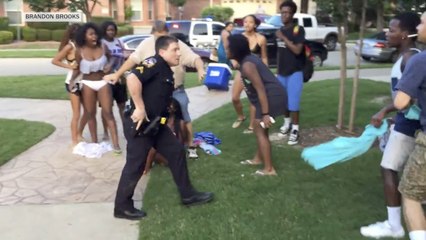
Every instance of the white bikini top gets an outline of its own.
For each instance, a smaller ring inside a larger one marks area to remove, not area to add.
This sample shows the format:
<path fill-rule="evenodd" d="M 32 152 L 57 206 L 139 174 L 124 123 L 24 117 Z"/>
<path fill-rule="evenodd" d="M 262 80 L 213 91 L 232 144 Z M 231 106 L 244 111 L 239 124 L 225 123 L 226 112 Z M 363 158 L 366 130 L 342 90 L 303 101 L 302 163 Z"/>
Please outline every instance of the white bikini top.
<path fill-rule="evenodd" d="M 92 72 L 97 72 L 103 70 L 105 65 L 107 64 L 107 59 L 104 53 L 102 56 L 95 60 L 86 60 L 81 52 L 82 59 L 80 63 L 80 72 L 84 74 L 89 74 Z"/>

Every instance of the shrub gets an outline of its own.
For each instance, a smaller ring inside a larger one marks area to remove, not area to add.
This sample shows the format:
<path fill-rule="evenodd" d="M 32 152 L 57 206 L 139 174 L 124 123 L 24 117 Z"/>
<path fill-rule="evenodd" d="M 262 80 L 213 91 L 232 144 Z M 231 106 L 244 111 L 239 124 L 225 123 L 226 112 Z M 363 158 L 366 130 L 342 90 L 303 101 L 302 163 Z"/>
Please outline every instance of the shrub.
<path fill-rule="evenodd" d="M 129 4 L 128 3 L 125 7 L 125 19 L 126 21 L 130 21 L 132 18 L 134 14 L 133 11 L 132 6 Z"/>
<path fill-rule="evenodd" d="M 12 32 L 13 33 L 13 37 L 15 41 L 16 40 L 18 39 L 17 34 L 17 28 L 21 29 L 20 30 L 20 35 L 19 39 L 22 39 L 22 27 L 10 26 L 9 26 L 7 30 L 8 31 Z"/>
<path fill-rule="evenodd" d="M 51 30 L 45 29 L 36 29 L 37 33 L 37 40 L 42 41 L 50 41 L 51 39 Z"/>
<path fill-rule="evenodd" d="M 6 17 L 0 17 L 0 30 L 7 30 L 9 25 L 9 19 Z"/>
<path fill-rule="evenodd" d="M 68 25 L 68 23 L 66 22 L 29 22 L 27 23 L 28 27 L 36 29 L 47 29 L 51 30 L 62 29 L 66 29 Z"/>
<path fill-rule="evenodd" d="M 118 26 L 117 33 L 117 37 L 122 37 L 120 36 L 128 35 L 129 33 L 129 29 L 125 26 Z"/>
<path fill-rule="evenodd" d="M 128 30 L 128 34 L 134 34 L 134 29 L 132 25 L 127 25 Z"/>
<path fill-rule="evenodd" d="M 58 41 L 59 43 L 62 39 L 66 31 L 67 30 L 58 29 L 56 30 L 52 30 L 52 40 L 54 41 Z"/>
<path fill-rule="evenodd" d="M 32 41 L 36 41 L 37 37 L 36 30 L 28 27 L 24 27 L 23 29 L 22 27 L 22 32 L 23 40 L 26 41 L 30 42 Z"/>
<path fill-rule="evenodd" d="M 123 35 L 129 34 L 133 34 L 134 33 L 134 29 L 133 26 L 125 23 L 119 23 L 117 24 L 118 28 L 124 28 L 121 30 L 122 32 L 126 31 L 123 29 L 125 28 L 127 29 L 127 33 Z M 121 34 L 120 36 L 122 36 Z"/>
<path fill-rule="evenodd" d="M 0 31 L 0 44 L 8 44 L 12 42 L 13 40 L 13 33 L 9 31 Z"/>
<path fill-rule="evenodd" d="M 106 21 L 113 21 L 115 20 L 111 17 L 95 16 L 93 18 L 92 16 L 91 22 L 95 23 L 96 24 L 100 27 L 101 27 L 102 23 Z"/>
<path fill-rule="evenodd" d="M 201 14 L 203 18 L 207 17 L 211 17 L 216 21 L 223 22 L 228 21 L 230 17 L 234 14 L 234 12 L 232 8 L 226 7 L 212 6 L 214 7 L 207 7 L 203 9 Z"/>

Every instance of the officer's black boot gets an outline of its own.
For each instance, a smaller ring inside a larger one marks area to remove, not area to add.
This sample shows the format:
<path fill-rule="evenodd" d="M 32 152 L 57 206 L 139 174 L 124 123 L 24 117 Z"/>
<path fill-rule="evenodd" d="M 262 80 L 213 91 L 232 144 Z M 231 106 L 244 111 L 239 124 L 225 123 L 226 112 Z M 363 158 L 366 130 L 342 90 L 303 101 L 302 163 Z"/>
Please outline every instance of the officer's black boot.
<path fill-rule="evenodd" d="M 124 210 L 114 209 L 114 217 L 117 218 L 121 218 L 131 220 L 139 220 L 146 216 L 147 214 L 143 210 L 139 210 L 134 208 L 133 210 Z"/>
<path fill-rule="evenodd" d="M 195 191 L 193 195 L 185 198 L 182 198 L 182 204 L 189 207 L 190 206 L 192 206 L 204 204 L 209 202 L 213 200 L 214 196 L 214 194 L 210 192 L 197 192 Z"/>

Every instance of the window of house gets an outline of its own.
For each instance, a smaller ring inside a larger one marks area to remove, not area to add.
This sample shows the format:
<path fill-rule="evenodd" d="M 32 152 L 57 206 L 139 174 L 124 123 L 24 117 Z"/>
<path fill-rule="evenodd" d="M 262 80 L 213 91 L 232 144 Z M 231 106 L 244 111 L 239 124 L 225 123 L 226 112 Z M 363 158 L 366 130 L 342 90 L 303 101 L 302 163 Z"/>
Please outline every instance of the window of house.
<path fill-rule="evenodd" d="M 149 20 L 153 20 L 154 18 L 154 0 L 149 0 L 148 3 L 148 18 Z"/>
<path fill-rule="evenodd" d="M 138 0 L 131 0 L 132 12 L 132 21 L 141 21 L 143 16 L 142 13 L 143 13 L 142 9 L 143 11 L 142 1 Z"/>
<path fill-rule="evenodd" d="M 113 18 L 116 19 L 118 18 L 118 13 L 116 1 L 114 1 L 110 0 L 109 3 L 111 13 Z"/>
<path fill-rule="evenodd" d="M 303 18 L 303 26 L 306 27 L 312 27 L 313 26 L 312 23 L 312 19 L 310 18 Z"/>
<path fill-rule="evenodd" d="M 194 27 L 194 31 L 193 29 L 194 35 L 208 35 L 207 24 L 195 24 Z"/>
<path fill-rule="evenodd" d="M 22 24 L 22 0 L 13 0 L 11 1 L 4 1 L 5 7 L 6 16 L 9 18 L 9 23 L 12 24 Z"/>

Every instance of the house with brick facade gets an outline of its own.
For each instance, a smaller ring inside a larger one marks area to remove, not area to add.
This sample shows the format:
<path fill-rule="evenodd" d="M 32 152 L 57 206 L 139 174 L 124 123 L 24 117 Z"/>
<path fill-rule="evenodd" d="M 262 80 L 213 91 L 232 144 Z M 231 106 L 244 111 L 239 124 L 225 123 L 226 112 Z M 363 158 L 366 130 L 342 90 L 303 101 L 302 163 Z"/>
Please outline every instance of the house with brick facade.
<path fill-rule="evenodd" d="M 132 16 L 130 20 L 130 24 L 136 27 L 150 26 L 154 20 L 179 19 L 184 19 L 199 18 L 203 9 L 210 6 L 216 6 L 229 7 L 235 10 L 233 18 L 239 18 L 252 13 L 264 13 L 272 15 L 278 12 L 278 8 L 283 0 L 187 0 L 183 7 L 177 7 L 173 5 L 167 0 L 100 0 L 98 4 L 93 8 L 92 16 L 97 16 L 112 17 L 118 22 L 125 22 L 125 9 L 130 6 L 132 10 Z M 23 12 L 31 12 L 31 9 L 21 0 L 0 0 L 0 18 L 5 16 L 9 18 L 10 23 L 20 23 Z M 316 10 L 316 5 L 313 0 L 309 0 L 308 7 L 308 13 L 314 14 Z M 300 7 L 301 0 L 295 0 L 295 3 Z"/>

